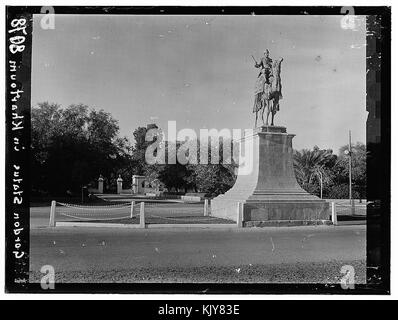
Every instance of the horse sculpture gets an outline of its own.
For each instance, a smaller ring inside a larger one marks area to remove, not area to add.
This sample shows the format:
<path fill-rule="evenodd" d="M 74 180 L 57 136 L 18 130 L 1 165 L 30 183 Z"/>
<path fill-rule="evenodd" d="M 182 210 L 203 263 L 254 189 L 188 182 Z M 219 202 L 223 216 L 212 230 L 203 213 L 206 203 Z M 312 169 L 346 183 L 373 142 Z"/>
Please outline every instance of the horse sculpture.
<path fill-rule="evenodd" d="M 273 62 L 272 67 L 272 73 L 267 82 L 266 75 L 266 70 L 262 69 L 256 83 L 255 94 L 255 100 L 253 108 L 253 113 L 256 113 L 255 127 L 257 127 L 258 114 L 261 110 L 261 117 L 264 125 L 268 126 L 269 120 L 269 116 L 271 113 L 271 126 L 275 125 L 274 124 L 274 117 L 277 111 L 279 111 L 279 100 L 282 99 L 282 87 L 280 74 L 281 70 L 281 64 L 284 58 L 281 58 Z M 266 121 L 264 121 L 264 113 L 266 110 Z"/>

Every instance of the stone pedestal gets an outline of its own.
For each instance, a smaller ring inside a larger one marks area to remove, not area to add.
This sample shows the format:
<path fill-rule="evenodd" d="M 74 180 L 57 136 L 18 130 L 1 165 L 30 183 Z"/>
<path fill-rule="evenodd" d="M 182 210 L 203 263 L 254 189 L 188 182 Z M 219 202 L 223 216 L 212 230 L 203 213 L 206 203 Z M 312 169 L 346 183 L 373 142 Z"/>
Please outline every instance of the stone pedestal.
<path fill-rule="evenodd" d="M 296 180 L 293 165 L 293 157 L 292 140 L 295 135 L 286 133 L 286 127 L 264 126 L 255 129 L 253 134 L 245 136 L 240 143 L 243 144 L 248 139 L 252 142 L 250 148 L 246 147 L 245 153 L 249 151 L 252 155 L 252 171 L 242 174 L 243 170 L 239 168 L 237 180 L 234 186 L 226 193 L 217 197 L 211 201 L 211 215 L 213 216 L 237 220 L 238 202 L 243 203 L 243 226 L 261 226 L 329 224 L 329 204 L 315 196 L 308 193 L 300 187 Z"/>

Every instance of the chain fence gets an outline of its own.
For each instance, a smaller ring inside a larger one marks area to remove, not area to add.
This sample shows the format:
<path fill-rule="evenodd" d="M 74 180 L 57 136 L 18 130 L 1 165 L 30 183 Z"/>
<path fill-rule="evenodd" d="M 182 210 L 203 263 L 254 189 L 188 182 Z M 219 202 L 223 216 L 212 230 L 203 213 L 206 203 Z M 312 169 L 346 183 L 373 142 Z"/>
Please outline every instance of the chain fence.
<path fill-rule="evenodd" d="M 81 205 L 53 201 L 50 216 L 50 226 L 55 226 L 57 222 L 68 222 L 72 221 L 79 222 L 101 222 L 127 224 L 191 224 L 234 224 L 235 222 L 231 220 L 215 217 L 211 215 L 211 210 L 208 202 L 157 201 L 142 201 L 137 201 L 99 206 Z M 233 209 L 234 205 L 228 205 L 228 208 L 222 208 L 217 210 Z M 142 213 L 144 218 L 140 217 Z"/>

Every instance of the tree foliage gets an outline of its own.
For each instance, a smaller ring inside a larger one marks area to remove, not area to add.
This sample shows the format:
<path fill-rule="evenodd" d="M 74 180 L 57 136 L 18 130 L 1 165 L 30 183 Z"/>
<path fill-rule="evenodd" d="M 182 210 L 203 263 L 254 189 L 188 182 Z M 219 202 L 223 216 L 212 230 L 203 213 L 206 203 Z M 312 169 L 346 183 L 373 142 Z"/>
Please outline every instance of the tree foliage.
<path fill-rule="evenodd" d="M 232 187 L 235 181 L 235 177 L 234 170 L 236 166 L 232 159 L 230 164 L 225 164 L 222 151 L 223 149 L 223 143 L 231 143 L 231 141 L 224 142 L 222 139 L 215 143 L 207 142 L 210 148 L 207 150 L 208 164 L 200 164 L 201 145 L 199 140 L 188 140 L 186 141 L 178 141 L 177 143 L 166 141 L 162 144 L 163 152 L 165 152 L 165 164 L 144 165 L 144 172 L 150 181 L 159 180 L 163 183 L 168 190 L 175 192 L 180 190 L 184 192 L 191 191 L 207 193 L 210 196 L 215 196 L 226 191 Z M 173 147 L 177 156 L 184 146 L 185 154 L 187 160 L 187 164 L 181 164 L 178 160 L 170 161 L 169 156 L 169 149 Z M 216 163 L 212 162 L 212 153 L 219 155 Z"/>
<path fill-rule="evenodd" d="M 128 167 L 129 157 L 129 145 L 127 139 L 118 137 L 119 128 L 116 120 L 108 113 L 102 110 L 97 111 L 81 104 L 61 108 L 58 104 L 41 103 L 32 108 L 32 138 L 31 143 L 32 189 L 40 193 L 65 194 L 67 190 L 71 192 L 78 192 L 82 186 L 97 180 L 100 174 L 106 177 L 114 176 L 123 168 Z"/>
<path fill-rule="evenodd" d="M 161 140 L 157 151 L 165 154 L 164 162 L 152 164 L 147 161 L 146 152 L 149 146 L 159 139 L 164 139 L 159 135 L 147 142 L 146 137 L 149 129 L 158 129 L 156 125 L 149 125 L 145 127 L 139 127 L 132 133 L 134 145 L 125 137 L 120 137 L 118 122 L 108 113 L 103 110 L 96 110 L 82 104 L 73 105 L 63 108 L 59 105 L 45 102 L 32 108 L 32 123 L 31 158 L 32 188 L 34 192 L 63 195 L 67 192 L 80 192 L 80 188 L 89 184 L 96 184 L 100 175 L 104 176 L 106 192 L 116 189 L 116 180 L 119 175 L 124 179 L 124 188 L 130 188 L 132 174 L 145 175 L 150 182 L 161 182 L 169 191 L 178 192 L 196 191 L 205 193 L 209 196 L 215 196 L 224 193 L 234 185 L 236 178 L 235 172 L 237 165 L 232 156 L 237 150 L 236 146 L 229 140 L 220 139 L 207 141 L 209 148 L 201 151 L 201 144 L 199 140 L 173 142 Z M 320 195 L 320 187 L 322 183 L 324 197 L 341 198 L 348 198 L 348 166 L 349 156 L 344 152 L 349 146 L 342 146 L 336 156 L 330 149 L 324 150 L 315 147 L 311 150 L 307 149 L 295 151 L 293 156 L 296 178 L 301 187 L 313 194 Z M 357 143 L 352 148 L 353 197 L 366 198 L 366 149 L 364 144 Z M 169 148 L 178 150 L 184 146 L 183 153 L 190 160 L 196 156 L 198 162 L 178 163 L 170 163 Z M 231 146 L 231 153 L 223 154 L 224 146 Z M 203 165 L 201 155 L 207 155 L 208 164 Z M 230 157 L 231 162 L 225 161 L 224 156 Z M 214 162 L 213 155 L 218 155 L 218 159 Z"/>
<path fill-rule="evenodd" d="M 315 146 L 312 150 L 305 149 L 294 152 L 294 167 L 297 180 L 302 187 L 307 191 L 320 196 L 320 180 L 322 177 L 323 189 L 323 196 L 331 198 L 349 198 L 349 156 L 343 151 L 348 150 L 348 145 L 340 147 L 338 155 L 333 154 L 332 150 L 322 150 Z M 352 166 L 353 188 L 353 197 L 362 198 L 366 198 L 366 146 L 359 142 L 352 147 Z"/>

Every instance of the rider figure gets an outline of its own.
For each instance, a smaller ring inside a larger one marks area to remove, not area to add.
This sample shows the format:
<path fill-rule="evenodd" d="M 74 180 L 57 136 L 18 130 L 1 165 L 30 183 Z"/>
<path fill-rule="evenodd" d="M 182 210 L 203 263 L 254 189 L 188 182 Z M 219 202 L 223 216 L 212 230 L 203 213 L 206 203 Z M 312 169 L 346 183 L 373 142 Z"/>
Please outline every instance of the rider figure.
<path fill-rule="evenodd" d="M 263 56 L 258 64 L 256 61 L 255 66 L 257 68 L 261 68 L 258 77 L 260 76 L 262 71 L 264 70 L 265 78 L 267 84 L 270 84 L 270 78 L 273 76 L 272 71 L 272 60 L 269 56 L 269 51 L 267 48 L 264 52 L 264 56 Z"/>

